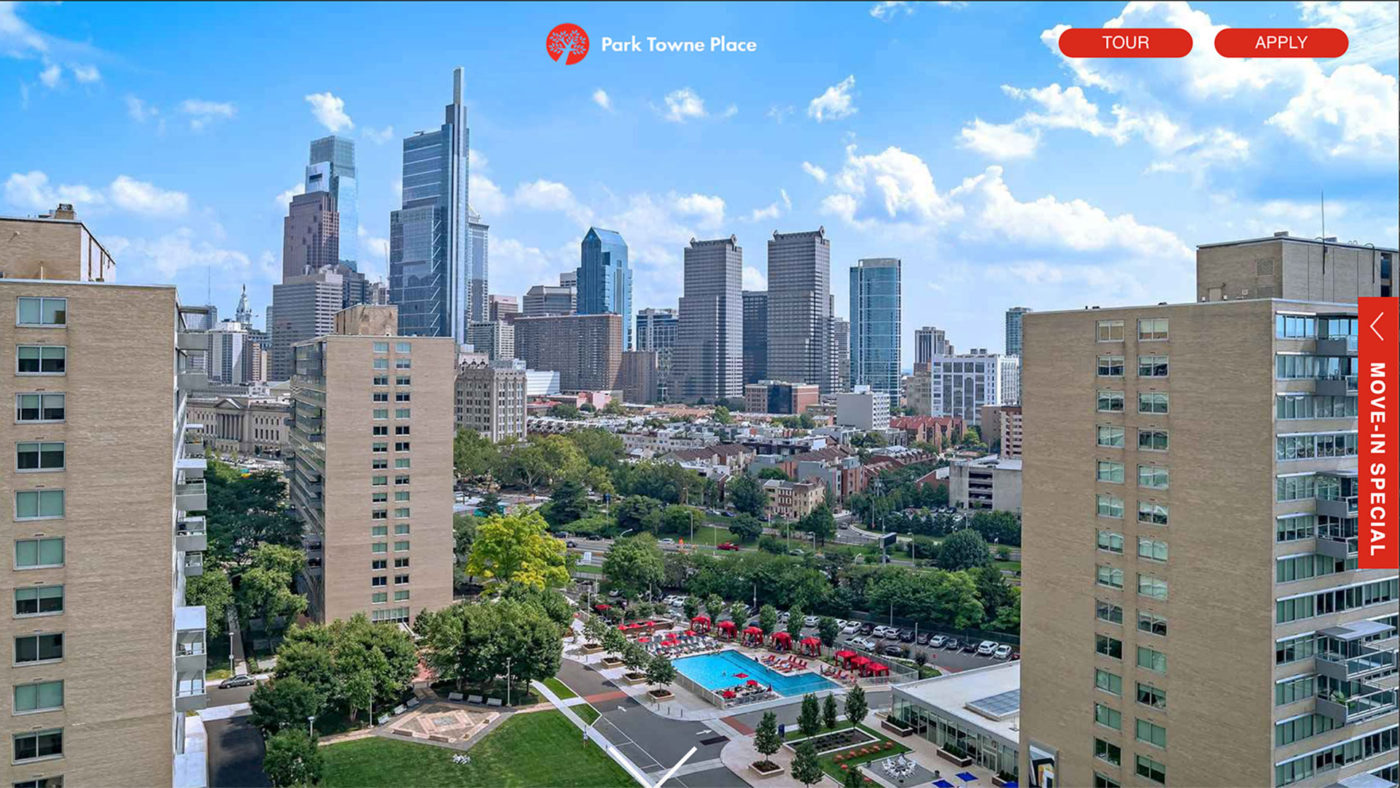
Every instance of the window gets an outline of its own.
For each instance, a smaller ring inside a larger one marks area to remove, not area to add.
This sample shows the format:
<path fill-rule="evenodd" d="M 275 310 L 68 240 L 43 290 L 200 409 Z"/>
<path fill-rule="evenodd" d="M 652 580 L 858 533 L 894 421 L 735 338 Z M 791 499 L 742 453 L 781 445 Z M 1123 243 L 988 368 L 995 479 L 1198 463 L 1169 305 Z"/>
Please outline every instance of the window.
<path fill-rule="evenodd" d="M 1137 666 L 1149 670 L 1160 673 L 1165 673 L 1166 669 L 1166 655 L 1149 647 L 1137 646 Z"/>
<path fill-rule="evenodd" d="M 1165 541 L 1157 540 L 1146 537 L 1138 537 L 1138 556 L 1145 559 L 1162 562 L 1166 562 L 1168 555 L 1168 546 Z"/>
<path fill-rule="evenodd" d="M 64 655 L 64 637 L 62 633 L 39 634 L 14 637 L 14 644 L 15 652 L 14 659 L 15 664 L 22 664 L 62 660 Z"/>
<path fill-rule="evenodd" d="M 402 574 L 394 576 L 394 585 L 407 585 L 410 581 L 410 575 L 406 574 Z"/>
<path fill-rule="evenodd" d="M 1124 395 L 1122 391 L 1103 390 L 1099 390 L 1097 394 L 1097 410 L 1100 412 L 1123 412 L 1124 408 Z"/>
<path fill-rule="evenodd" d="M 1124 467 L 1122 463 L 1109 461 L 1098 461 L 1096 478 L 1099 482 L 1114 483 L 1122 483 L 1124 480 Z"/>
<path fill-rule="evenodd" d="M 62 613 L 64 608 L 64 587 L 61 585 L 45 586 L 21 588 L 14 591 L 14 614 L 17 617 L 51 615 Z"/>
<path fill-rule="evenodd" d="M 1168 339 L 1168 318 L 1152 318 L 1150 319 L 1138 319 L 1137 324 L 1139 341 L 1159 341 Z"/>
<path fill-rule="evenodd" d="M 65 510 L 65 498 L 63 490 L 28 490 L 15 492 L 15 518 L 19 520 L 63 518 Z"/>
<path fill-rule="evenodd" d="M 1139 595 L 1146 596 L 1154 599 L 1163 600 L 1167 599 L 1167 581 L 1144 574 L 1138 574 L 1138 591 Z"/>
<path fill-rule="evenodd" d="M 63 470 L 65 466 L 65 444 L 61 442 L 21 442 L 16 444 L 16 468 L 20 471 L 34 471 Z"/>
<path fill-rule="evenodd" d="M 1300 716 L 1275 723 L 1275 738 L 1276 746 L 1283 746 L 1315 736 L 1333 730 L 1337 725 L 1332 718 L 1319 714 L 1314 713 Z"/>
<path fill-rule="evenodd" d="M 1116 766 L 1120 765 L 1121 759 L 1121 751 L 1120 746 L 1095 738 L 1095 757 Z"/>
<path fill-rule="evenodd" d="M 371 587 L 378 587 L 387 586 L 388 582 L 388 578 L 385 576 L 373 576 L 371 579 Z"/>
<path fill-rule="evenodd" d="M 1097 653 L 1114 659 L 1122 659 L 1122 642 L 1119 640 L 1106 635 L 1096 634 L 1095 639 L 1095 649 Z"/>
<path fill-rule="evenodd" d="M 388 496 L 387 492 L 373 492 L 371 495 L 371 503 L 382 503 L 387 502 Z"/>
<path fill-rule="evenodd" d="M 1096 600 L 1096 617 L 1100 620 L 1115 624 L 1122 624 L 1123 620 L 1123 609 L 1119 606 L 1115 604 L 1101 600 Z"/>
<path fill-rule="evenodd" d="M 388 469 L 388 460 L 384 458 L 372 458 L 372 469 L 377 470 Z"/>
<path fill-rule="evenodd" d="M 1357 455 L 1358 445 L 1357 432 L 1345 432 L 1319 433 L 1280 435 L 1276 439 L 1276 458 L 1280 461 L 1335 457 L 1353 457 Z"/>
<path fill-rule="evenodd" d="M 373 453 L 388 453 L 388 446 L 387 442 L 373 442 L 371 449 Z"/>
<path fill-rule="evenodd" d="M 371 598 L 373 604 L 387 603 L 388 599 L 388 592 L 373 592 Z"/>
<path fill-rule="evenodd" d="M 395 435 L 399 436 L 408 435 L 410 434 L 411 425 L 395 425 Z"/>
<path fill-rule="evenodd" d="M 13 783 L 12 788 L 63 788 L 63 775 L 59 775 L 48 777 L 36 778 Z"/>
<path fill-rule="evenodd" d="M 1120 320 L 1101 320 L 1096 322 L 1096 340 L 1099 342 L 1120 342 L 1124 340 L 1124 321 Z"/>
<path fill-rule="evenodd" d="M 62 326 L 66 324 L 67 299 L 50 297 L 18 297 L 16 326 Z"/>
<path fill-rule="evenodd" d="M 387 569 L 387 559 L 372 559 L 371 566 L 372 571 L 381 571 Z"/>
<path fill-rule="evenodd" d="M 394 591 L 394 601 L 398 602 L 401 601 L 405 601 L 410 599 L 410 591 L 406 589 L 402 590 L 398 590 Z"/>
<path fill-rule="evenodd" d="M 411 467 L 411 458 L 396 458 L 394 462 L 394 467 L 397 469 L 406 469 Z"/>
<path fill-rule="evenodd" d="M 1096 580 L 1099 585 L 1120 590 L 1123 588 L 1123 582 L 1124 574 L 1123 570 L 1101 565 L 1096 568 Z"/>
<path fill-rule="evenodd" d="M 401 375 L 396 377 L 396 385 L 403 386 L 411 386 L 411 376 Z"/>
<path fill-rule="evenodd" d="M 404 392 L 400 391 L 395 393 L 395 402 L 402 403 L 411 401 L 411 392 Z"/>
<path fill-rule="evenodd" d="M 372 486 L 385 486 L 388 482 L 388 477 L 385 475 L 377 475 L 372 477 Z"/>
<path fill-rule="evenodd" d="M 411 368 L 411 358 L 397 358 L 394 365 L 396 370 L 406 370 Z"/>
<path fill-rule="evenodd" d="M 1097 530 L 1096 545 L 1099 550 L 1120 554 L 1122 554 L 1124 541 L 1123 535 L 1109 531 Z"/>
<path fill-rule="evenodd" d="M 1098 516 L 1103 517 L 1117 518 L 1121 519 L 1123 516 L 1123 499 L 1105 494 L 1098 494 L 1096 497 L 1096 509 Z"/>
<path fill-rule="evenodd" d="M 1136 757 L 1136 772 L 1138 776 L 1143 777 L 1151 781 L 1161 784 L 1165 784 L 1165 765 L 1141 754 Z"/>
<path fill-rule="evenodd" d="M 395 442 L 394 451 L 397 452 L 406 452 L 411 450 L 411 442 L 407 441 L 399 441 Z"/>
<path fill-rule="evenodd" d="M 29 394 L 17 394 L 16 399 L 16 420 L 20 422 L 61 422 L 65 420 L 65 401 L 66 395 L 62 393 L 33 393 Z"/>
<path fill-rule="evenodd" d="M 1135 738 L 1139 741 L 1145 742 L 1161 748 L 1166 748 L 1166 732 L 1165 728 L 1143 719 L 1136 719 L 1136 725 Z"/>
<path fill-rule="evenodd" d="M 1146 465 L 1139 465 L 1138 470 L 1138 486 L 1153 489 L 1169 489 L 1169 470 L 1165 467 Z"/>
<path fill-rule="evenodd" d="M 1302 675 L 1293 677 L 1276 682 L 1275 705 L 1285 705 L 1313 698 L 1316 693 L 1317 676 L 1313 675 Z"/>
<path fill-rule="evenodd" d="M 388 436 L 388 429 L 387 425 L 377 425 L 372 427 L 372 436 Z M 385 409 L 385 413 L 387 414 L 387 409 Z"/>
<path fill-rule="evenodd" d="M 1150 612 L 1138 611 L 1138 630 L 1145 633 L 1165 637 L 1167 633 L 1167 620 L 1161 616 Z"/>
<path fill-rule="evenodd" d="M 372 418 L 376 420 L 388 420 L 388 408 L 383 409 L 377 408 L 372 411 Z"/>
<path fill-rule="evenodd" d="M 404 568 L 408 568 L 410 564 L 410 559 L 407 557 L 399 557 L 394 559 L 394 567 L 397 569 Z"/>
<path fill-rule="evenodd" d="M 1166 691 L 1153 686 L 1139 682 L 1136 685 L 1137 702 L 1144 705 L 1154 708 L 1164 710 L 1166 709 Z"/>
<path fill-rule="evenodd" d="M 372 543 L 371 548 L 373 554 L 380 554 L 387 553 L 388 549 L 387 543 L 383 542 Z"/>
<path fill-rule="evenodd" d="M 62 729 L 46 730 L 13 734 L 13 761 L 19 762 L 59 756 L 63 754 L 63 734 Z"/>
<path fill-rule="evenodd" d="M 374 358 L 372 362 L 373 369 L 377 371 L 387 371 L 389 367 L 387 358 Z"/>
<path fill-rule="evenodd" d="M 386 509 L 379 509 L 375 510 L 372 510 L 371 519 L 376 520 L 384 520 L 388 519 L 388 513 Z"/>
<path fill-rule="evenodd" d="M 389 385 L 388 375 L 374 375 L 372 379 L 372 385 L 377 386 L 385 386 Z"/>
<path fill-rule="evenodd" d="M 1096 703 L 1094 705 L 1095 722 L 1101 725 L 1117 730 L 1121 730 L 1121 714 L 1116 710 L 1102 704 Z"/>
<path fill-rule="evenodd" d="M 1276 415 L 1279 420 L 1293 420 L 1323 418 L 1357 418 L 1357 396 L 1321 396 L 1293 393 L 1284 393 L 1276 396 Z"/>
<path fill-rule="evenodd" d="M 373 353 L 388 353 L 389 349 L 389 343 L 386 342 L 377 341 L 373 343 Z"/>
<path fill-rule="evenodd" d="M 1154 355 L 1139 355 L 1138 360 L 1138 377 L 1168 377 L 1168 356 Z"/>
<path fill-rule="evenodd" d="M 1124 373 L 1124 357 L 1120 355 L 1099 355 L 1097 361 L 1097 375 L 1100 377 L 1123 377 Z"/>
<path fill-rule="evenodd" d="M 1276 647 L 1275 660 L 1277 666 L 1312 658 L 1316 650 L 1316 636 L 1310 633 L 1309 634 L 1297 636 L 1276 641 Z"/>
<path fill-rule="evenodd" d="M 372 402 L 379 403 L 386 403 L 389 401 L 388 396 L 389 398 L 388 392 L 372 392 Z"/>
<path fill-rule="evenodd" d="M 388 525 L 376 525 L 371 527 L 371 537 L 387 537 L 388 533 Z"/>
<path fill-rule="evenodd" d="M 64 682 L 59 680 L 14 686 L 14 700 L 13 711 L 17 714 L 46 711 L 63 708 Z"/>
<path fill-rule="evenodd" d="M 1121 696 L 1122 692 L 1122 680 L 1120 676 L 1105 670 L 1099 669 L 1095 669 L 1095 684 L 1096 688 L 1117 696 Z"/>
<path fill-rule="evenodd" d="M 1093 788 L 1121 788 L 1120 783 L 1116 780 L 1095 772 L 1093 778 Z"/>
<path fill-rule="evenodd" d="M 1125 428 L 1120 426 L 1100 425 L 1097 428 L 1097 445 L 1101 447 L 1122 448 L 1125 446 Z"/>
<path fill-rule="evenodd" d="M 396 475 L 394 483 L 396 485 L 406 485 L 410 484 L 411 477 L 408 475 Z"/>
<path fill-rule="evenodd" d="M 409 501 L 411 493 L 405 490 L 403 491 L 395 491 L 394 496 L 394 501 L 401 502 Z"/>
<path fill-rule="evenodd" d="M 66 346 L 19 345 L 17 349 L 17 374 L 24 375 L 63 375 L 66 371 Z"/>
<path fill-rule="evenodd" d="M 405 341 L 400 341 L 395 343 L 395 352 L 401 354 L 406 354 L 411 353 L 411 342 Z"/>
<path fill-rule="evenodd" d="M 1309 315 L 1294 315 L 1281 313 L 1276 315 L 1276 337 L 1281 338 L 1311 338 L 1316 336 L 1316 317 Z"/>
<path fill-rule="evenodd" d="M 1168 525 L 1169 509 L 1167 505 L 1144 501 L 1139 501 L 1137 522 L 1159 525 Z"/>
<path fill-rule="evenodd" d="M 57 538 L 21 539 L 15 541 L 15 561 L 16 569 L 28 569 L 64 566 L 64 541 L 62 537 Z"/>
<path fill-rule="evenodd" d="M 1168 433 L 1164 430 L 1146 430 L 1138 429 L 1138 449 L 1150 451 L 1166 451 L 1168 448 Z"/>
<path fill-rule="evenodd" d="M 410 525 L 407 523 L 397 523 L 394 527 L 394 534 L 401 536 L 410 534 Z"/>
<path fill-rule="evenodd" d="M 399 552 L 408 551 L 410 548 L 410 542 L 406 540 L 394 541 L 394 548 L 395 552 Z"/>
<path fill-rule="evenodd" d="M 397 408 L 395 411 L 395 419 L 406 419 L 411 418 L 411 408 Z"/>
<path fill-rule="evenodd" d="M 1147 392 L 1138 394 L 1138 412 L 1149 414 L 1167 414 L 1169 410 L 1168 403 L 1168 394 L 1160 392 Z"/>

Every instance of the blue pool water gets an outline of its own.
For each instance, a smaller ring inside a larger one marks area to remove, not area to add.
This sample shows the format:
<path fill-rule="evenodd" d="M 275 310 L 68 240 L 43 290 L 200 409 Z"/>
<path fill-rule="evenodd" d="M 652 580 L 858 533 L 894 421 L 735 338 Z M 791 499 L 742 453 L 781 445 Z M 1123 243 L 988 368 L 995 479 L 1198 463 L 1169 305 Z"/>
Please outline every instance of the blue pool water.
<path fill-rule="evenodd" d="M 728 650 L 717 653 L 683 658 L 672 663 L 677 670 L 707 689 L 718 691 L 745 684 L 749 678 L 757 680 L 764 686 L 771 686 L 776 693 L 785 696 L 799 695 L 834 688 L 835 684 L 824 677 L 809 673 L 800 673 L 793 675 L 783 675 L 736 651 Z M 748 678 L 735 678 L 736 673 L 746 673 Z"/>

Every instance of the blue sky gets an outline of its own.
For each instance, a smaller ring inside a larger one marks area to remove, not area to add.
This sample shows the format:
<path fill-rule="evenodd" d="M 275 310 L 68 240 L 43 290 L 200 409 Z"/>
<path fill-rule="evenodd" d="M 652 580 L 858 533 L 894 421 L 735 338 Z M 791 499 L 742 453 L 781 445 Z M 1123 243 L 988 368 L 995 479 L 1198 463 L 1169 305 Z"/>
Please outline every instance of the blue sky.
<path fill-rule="evenodd" d="M 847 314 L 847 270 L 859 257 L 903 258 L 906 367 L 916 326 L 937 324 L 959 348 L 1002 346 L 1002 310 L 1015 304 L 1040 309 L 1192 299 L 1194 245 L 1288 230 L 1319 235 L 1318 191 L 1327 189 L 1327 234 L 1390 246 L 1397 244 L 1397 31 L 1394 3 L 1225 3 L 471 4 L 0 4 L 0 213 L 35 213 L 67 200 L 117 255 L 119 282 L 176 282 L 185 301 L 212 300 L 230 313 L 244 283 L 260 317 L 279 273 L 284 202 L 301 179 L 309 140 L 334 130 L 358 142 L 362 269 L 383 275 L 389 212 L 398 205 L 400 139 L 440 124 L 454 66 L 465 66 L 473 154 L 472 203 L 492 227 L 491 291 L 516 295 L 577 265 L 579 240 L 589 223 L 620 230 L 632 248 L 635 307 L 674 306 L 680 290 L 682 249 L 689 239 L 737 235 L 745 251 L 746 285 L 762 287 L 770 232 L 827 227 L 838 313 Z M 1059 27 L 1105 26 L 1186 27 L 1196 40 L 1192 55 L 1173 61 L 1066 61 L 1055 46 Z M 1224 60 L 1212 48 L 1220 26 L 1336 26 L 1350 33 L 1351 50 L 1337 60 Z M 610 53 L 601 38 L 709 39 L 712 35 L 758 42 L 753 53 Z M 545 55 L 544 36 L 565 20 L 586 28 L 593 47 L 581 64 L 562 66 Z"/>

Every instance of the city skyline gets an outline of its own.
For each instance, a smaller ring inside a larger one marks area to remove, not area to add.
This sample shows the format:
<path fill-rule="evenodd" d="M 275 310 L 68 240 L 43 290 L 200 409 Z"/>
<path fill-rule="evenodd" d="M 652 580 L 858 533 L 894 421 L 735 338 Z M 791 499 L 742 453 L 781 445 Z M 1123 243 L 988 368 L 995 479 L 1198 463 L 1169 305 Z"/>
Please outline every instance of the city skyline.
<path fill-rule="evenodd" d="M 1106 6 L 893 7 L 852 4 L 828 9 L 841 22 L 828 32 L 780 7 L 717 7 L 760 45 L 758 53 L 732 58 L 654 57 L 640 76 L 633 61 L 599 52 L 563 72 L 537 46 L 558 15 L 548 10 L 475 7 L 473 13 L 500 24 L 501 36 L 437 46 L 463 12 L 425 7 L 416 30 L 432 29 L 429 45 L 399 48 L 405 62 L 391 70 L 373 56 L 339 62 L 334 76 L 303 64 L 312 54 L 288 45 L 278 80 L 260 63 L 188 62 L 177 46 L 213 46 L 198 29 L 170 34 L 189 17 L 141 8 L 6 6 L 0 74 L 20 88 L 0 109 L 17 142 L 0 176 L 6 213 L 37 213 L 66 197 L 111 245 L 122 283 L 175 282 L 186 301 L 232 306 L 246 281 L 255 314 L 264 315 L 279 265 L 280 220 L 305 164 L 301 144 L 330 132 L 356 138 L 360 211 L 355 254 L 370 278 L 384 276 L 389 212 L 398 206 L 398 140 L 415 128 L 433 128 L 448 72 L 463 63 L 474 126 L 473 206 L 492 227 L 492 293 L 518 295 L 576 265 L 578 239 L 590 224 L 612 227 L 628 239 L 636 272 L 633 308 L 676 306 L 686 239 L 734 235 L 750 246 L 772 233 L 827 226 L 837 267 L 876 255 L 903 258 L 907 292 L 926 309 L 908 310 L 901 332 L 909 347 L 916 327 L 935 322 L 961 345 L 993 345 L 1006 308 L 1019 303 L 1038 310 L 1083 307 L 1087 288 L 1103 303 L 1192 300 L 1184 273 L 1196 243 L 1263 236 L 1284 228 L 1306 238 L 1322 233 L 1318 192 L 1327 191 L 1327 234 L 1394 245 L 1395 219 L 1393 9 L 1348 10 L 1359 17 L 1344 25 L 1337 6 L 1227 5 L 1131 8 L 1123 23 L 1192 28 L 1202 51 L 1176 64 L 1070 66 L 1040 39 L 1059 24 L 1102 26 L 1120 13 Z M 1349 55 L 1334 61 L 1241 65 L 1233 71 L 1199 43 L 1217 25 L 1328 25 L 1354 29 Z M 218 47 L 237 47 L 254 24 L 274 49 L 305 25 L 326 23 L 313 7 L 227 8 Z M 600 34 L 644 27 L 665 35 L 714 25 L 696 10 L 607 7 L 577 21 Z M 331 25 L 372 26 L 394 41 L 409 33 L 384 7 L 364 6 Z M 829 43 L 835 62 L 817 71 L 783 64 L 783 53 L 814 38 Z M 1027 53 L 1013 62 L 966 67 L 988 36 Z M 109 118 L 109 134 L 79 142 L 78 112 Z M 752 254 L 744 269 L 747 289 L 762 289 L 765 260 Z M 1357 99 L 1330 120 L 1317 104 L 1329 93 Z M 844 276 L 832 281 L 838 306 L 848 301 Z M 771 75 L 762 86 L 737 77 L 754 69 Z M 920 105 L 959 107 L 926 116 Z M 649 141 L 639 154 L 627 140 Z"/>

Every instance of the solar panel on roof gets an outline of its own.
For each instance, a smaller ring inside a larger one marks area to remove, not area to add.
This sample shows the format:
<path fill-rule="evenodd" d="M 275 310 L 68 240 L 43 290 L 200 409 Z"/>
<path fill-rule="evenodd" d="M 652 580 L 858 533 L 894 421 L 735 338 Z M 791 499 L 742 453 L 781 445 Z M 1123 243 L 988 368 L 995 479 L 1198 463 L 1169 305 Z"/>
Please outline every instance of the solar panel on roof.
<path fill-rule="evenodd" d="M 994 720 L 999 720 L 1018 712 L 1020 703 L 1020 688 L 987 697 L 971 701 L 965 704 L 967 708 Z"/>

